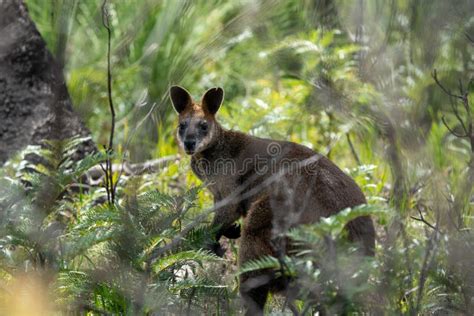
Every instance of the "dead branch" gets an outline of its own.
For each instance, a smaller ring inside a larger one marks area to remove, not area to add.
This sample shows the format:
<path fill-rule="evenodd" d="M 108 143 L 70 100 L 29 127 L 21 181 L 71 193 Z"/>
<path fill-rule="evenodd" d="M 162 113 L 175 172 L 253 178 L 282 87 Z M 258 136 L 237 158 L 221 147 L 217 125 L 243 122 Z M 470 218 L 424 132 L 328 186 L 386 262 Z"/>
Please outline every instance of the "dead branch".
<path fill-rule="evenodd" d="M 176 155 L 172 155 L 148 161 L 141 163 L 131 164 L 126 162 L 117 164 L 112 164 L 111 167 L 112 173 L 118 172 L 122 172 L 125 176 L 137 176 L 145 174 L 150 174 L 158 172 L 163 168 L 169 164 L 180 159 L 180 156 Z M 102 181 L 104 174 L 102 167 L 99 165 L 93 167 L 86 172 L 86 175 L 91 185 L 96 185 Z M 104 180 L 107 181 L 107 178 Z"/>

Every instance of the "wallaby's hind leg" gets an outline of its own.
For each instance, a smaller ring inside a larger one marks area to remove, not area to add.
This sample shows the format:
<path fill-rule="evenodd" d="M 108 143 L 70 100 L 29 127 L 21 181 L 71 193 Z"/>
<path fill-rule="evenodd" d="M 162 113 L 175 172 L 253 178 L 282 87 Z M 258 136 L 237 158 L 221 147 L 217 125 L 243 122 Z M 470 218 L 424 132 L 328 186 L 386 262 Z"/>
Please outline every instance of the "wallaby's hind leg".
<path fill-rule="evenodd" d="M 263 312 L 272 279 L 273 281 L 272 273 L 266 270 L 258 270 L 241 274 L 240 279 L 240 291 L 247 315 L 263 315 Z M 241 240 L 239 259 L 239 264 L 241 267 L 245 266 L 245 263 L 251 260 L 255 260 L 266 255 L 271 255 L 271 248 L 268 242 L 268 237 L 264 237 L 260 235 L 255 236 L 255 233 L 249 233 L 244 228 Z M 270 233 L 270 229 L 268 229 L 268 233 Z"/>
<path fill-rule="evenodd" d="M 248 212 L 244 222 L 240 243 L 239 256 L 239 264 L 242 268 L 249 260 L 255 260 L 267 255 L 273 255 L 272 247 L 270 243 L 271 237 L 271 213 L 267 197 L 263 198 L 253 203 Z M 267 270 L 259 270 L 243 273 L 240 277 L 240 291 L 243 302 L 247 310 L 247 315 L 262 315 L 264 307 L 273 277 L 273 273 Z"/>
<path fill-rule="evenodd" d="M 368 216 L 362 216 L 353 220 L 346 225 L 346 229 L 348 230 L 349 234 L 349 238 L 351 242 L 359 243 L 364 252 L 366 256 L 375 256 L 375 230 L 374 225 L 372 219 Z"/>
<path fill-rule="evenodd" d="M 241 278 L 240 290 L 241 296 L 246 310 L 245 315 L 263 315 L 264 308 L 267 298 L 269 291 L 269 286 L 268 284 L 257 287 L 251 288 L 256 285 L 251 283 L 255 282 L 258 283 L 260 282 L 259 278 L 265 276 L 258 276 L 252 277 L 243 282 Z M 268 282 L 268 280 L 266 281 L 263 282 Z"/>

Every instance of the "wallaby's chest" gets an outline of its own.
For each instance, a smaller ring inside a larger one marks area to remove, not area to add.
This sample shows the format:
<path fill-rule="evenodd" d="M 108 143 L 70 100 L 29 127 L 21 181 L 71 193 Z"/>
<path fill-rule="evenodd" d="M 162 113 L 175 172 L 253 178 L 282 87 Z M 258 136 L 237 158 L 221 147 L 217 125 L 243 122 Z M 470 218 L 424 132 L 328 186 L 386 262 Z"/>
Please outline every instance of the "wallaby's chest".
<path fill-rule="evenodd" d="M 209 189 L 213 195 L 217 197 L 226 195 L 236 189 L 237 183 L 237 174 L 236 170 L 233 170 L 235 165 L 232 160 L 226 161 L 228 160 L 208 160 L 200 158 L 193 158 L 191 161 L 191 167 L 193 171 L 200 180 L 207 184 Z"/>

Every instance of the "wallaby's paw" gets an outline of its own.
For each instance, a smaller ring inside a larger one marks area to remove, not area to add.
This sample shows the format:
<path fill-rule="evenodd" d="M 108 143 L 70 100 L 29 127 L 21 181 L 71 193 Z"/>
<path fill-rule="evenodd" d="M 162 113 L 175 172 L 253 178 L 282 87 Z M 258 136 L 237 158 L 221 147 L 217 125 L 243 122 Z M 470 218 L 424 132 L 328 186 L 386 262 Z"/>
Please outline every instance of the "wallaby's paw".
<path fill-rule="evenodd" d="M 240 238 L 241 234 L 241 225 L 236 223 L 234 223 L 222 233 L 222 235 L 230 239 L 236 239 Z"/>
<path fill-rule="evenodd" d="M 218 242 L 214 242 L 212 243 L 208 243 L 205 248 L 206 249 L 210 251 L 220 257 L 223 257 L 226 251 L 226 249 L 222 247 L 220 243 Z"/>

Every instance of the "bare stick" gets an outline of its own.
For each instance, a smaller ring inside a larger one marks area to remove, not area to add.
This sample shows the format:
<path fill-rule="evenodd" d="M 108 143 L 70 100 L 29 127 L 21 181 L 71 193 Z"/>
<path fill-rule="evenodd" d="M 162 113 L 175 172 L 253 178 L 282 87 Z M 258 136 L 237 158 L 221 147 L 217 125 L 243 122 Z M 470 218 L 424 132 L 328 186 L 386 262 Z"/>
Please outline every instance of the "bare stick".
<path fill-rule="evenodd" d="M 159 172 L 161 169 L 169 164 L 180 160 L 180 157 L 177 155 L 171 155 L 152 160 L 146 161 L 142 163 L 130 164 L 125 161 L 122 163 L 112 164 L 112 172 L 120 172 L 127 176 L 137 176 L 145 174 L 150 174 Z M 102 171 L 103 169 L 99 166 L 95 166 L 86 171 L 86 176 L 90 178 L 89 182 L 93 185 L 96 185 L 98 181 L 102 180 L 103 175 Z"/>
<path fill-rule="evenodd" d="M 449 131 L 449 132 L 457 137 L 464 138 L 462 137 L 467 137 L 469 136 L 465 133 L 466 134 L 460 134 L 456 132 L 452 129 L 449 126 L 445 119 L 445 116 L 444 116 L 441 118 L 443 123 L 445 126 Z"/>

